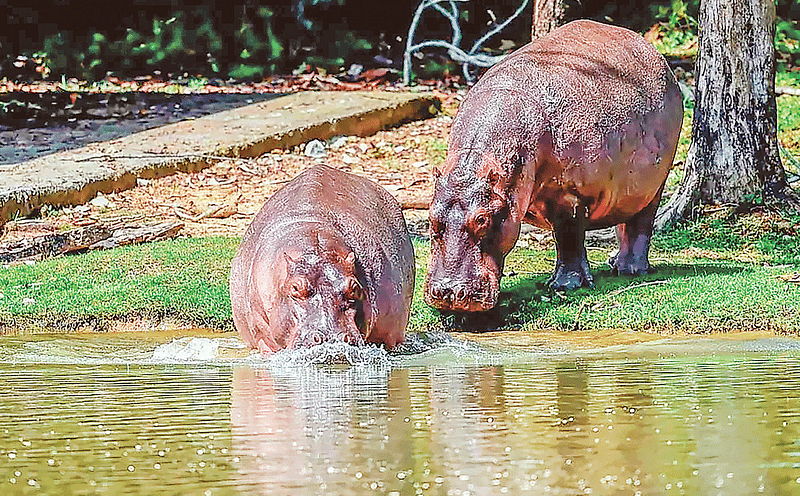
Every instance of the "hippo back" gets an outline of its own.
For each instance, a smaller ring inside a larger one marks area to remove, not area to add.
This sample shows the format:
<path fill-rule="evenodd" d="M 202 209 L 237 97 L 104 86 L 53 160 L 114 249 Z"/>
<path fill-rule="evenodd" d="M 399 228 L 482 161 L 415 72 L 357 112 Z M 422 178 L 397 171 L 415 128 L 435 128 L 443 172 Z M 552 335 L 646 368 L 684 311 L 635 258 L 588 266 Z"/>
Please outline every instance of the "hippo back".
<path fill-rule="evenodd" d="M 532 196 L 555 198 L 569 190 L 572 197 L 591 199 L 590 220 L 592 227 L 603 227 L 621 222 L 646 206 L 660 189 L 671 167 L 683 112 L 680 90 L 664 57 L 639 35 L 627 29 L 586 20 L 569 23 L 516 51 L 487 71 L 466 96 L 453 125 L 448 153 L 468 149 L 489 150 L 508 167 L 514 167 L 519 162 L 502 159 L 518 155 L 522 163 L 533 161 L 537 184 Z M 534 202 L 527 220 L 549 228 L 547 221 Z M 563 199 L 565 210 L 575 208 Z"/>

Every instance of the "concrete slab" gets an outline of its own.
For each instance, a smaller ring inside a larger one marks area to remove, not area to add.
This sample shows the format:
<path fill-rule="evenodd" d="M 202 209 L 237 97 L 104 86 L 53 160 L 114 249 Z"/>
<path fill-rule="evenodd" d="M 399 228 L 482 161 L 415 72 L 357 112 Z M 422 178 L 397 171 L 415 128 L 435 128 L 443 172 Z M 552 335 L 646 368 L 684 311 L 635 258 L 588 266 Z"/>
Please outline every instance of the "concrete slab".
<path fill-rule="evenodd" d="M 116 140 L 88 145 L 82 148 L 56 153 L 18 164 L 0 167 L 0 224 L 16 216 L 27 216 L 46 205 L 60 206 L 82 204 L 94 197 L 97 193 L 133 188 L 138 178 L 151 178 L 176 173 L 202 170 L 218 159 L 212 157 L 254 157 L 276 148 L 294 146 L 313 139 L 327 139 L 339 135 L 355 135 L 364 136 L 401 123 L 434 115 L 440 107 L 439 99 L 429 95 L 388 92 L 304 92 L 290 95 L 236 109 L 140 132 Z"/>

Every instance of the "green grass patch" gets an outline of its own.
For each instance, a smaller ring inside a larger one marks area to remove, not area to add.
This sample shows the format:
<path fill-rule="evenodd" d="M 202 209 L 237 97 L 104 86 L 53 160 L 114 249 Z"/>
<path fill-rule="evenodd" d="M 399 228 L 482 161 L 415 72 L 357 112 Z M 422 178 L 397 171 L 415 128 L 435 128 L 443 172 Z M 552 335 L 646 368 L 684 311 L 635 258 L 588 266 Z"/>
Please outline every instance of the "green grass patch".
<path fill-rule="evenodd" d="M 800 88 L 800 72 L 776 71 L 776 86 L 785 86 L 796 87 Z"/>
<path fill-rule="evenodd" d="M 782 95 L 777 98 L 777 105 L 778 129 L 782 132 L 787 132 L 799 129 L 800 127 L 800 96 L 788 95 Z"/>
<path fill-rule="evenodd" d="M 0 269 L 0 327 L 26 327 L 56 330 L 71 330 L 89 323 L 102 330 L 104 321 L 134 317 L 158 319 L 168 317 L 198 325 L 224 329 L 231 328 L 228 282 L 229 266 L 239 240 L 223 238 L 201 238 L 197 239 L 182 239 L 63 257 L 44 261 L 31 266 L 22 265 Z"/>
<path fill-rule="evenodd" d="M 554 263 L 555 252 L 515 248 L 507 259 L 499 305 L 493 310 L 480 315 L 441 313 L 427 306 L 421 297 L 430 245 L 425 241 L 415 241 L 417 276 L 409 332 L 439 329 L 487 330 L 492 329 L 541 329 L 572 330 L 629 329 L 656 332 L 683 332 L 700 333 L 720 331 L 767 330 L 784 333 L 800 333 L 800 285 L 778 278 L 800 269 L 800 217 L 787 217 L 772 213 L 746 216 L 711 217 L 683 225 L 654 237 L 651 259 L 658 272 L 637 278 L 612 276 L 605 263 L 609 249 L 589 249 L 596 287 L 556 295 L 544 286 Z M 0 268 L 0 329 L 72 330 L 89 323 L 102 330 L 103 322 L 131 318 L 174 318 L 193 325 L 226 330 L 232 329 L 228 284 L 229 265 L 239 239 L 205 238 L 175 240 L 51 259 L 34 265 Z"/>

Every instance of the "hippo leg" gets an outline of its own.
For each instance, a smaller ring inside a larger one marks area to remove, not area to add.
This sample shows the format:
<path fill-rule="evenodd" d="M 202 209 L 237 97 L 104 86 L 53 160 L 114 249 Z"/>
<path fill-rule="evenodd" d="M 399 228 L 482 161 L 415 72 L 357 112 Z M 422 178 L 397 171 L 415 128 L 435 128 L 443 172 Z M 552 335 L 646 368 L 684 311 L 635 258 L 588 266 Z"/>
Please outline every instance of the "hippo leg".
<path fill-rule="evenodd" d="M 560 291 L 576 289 L 580 287 L 594 287 L 593 281 L 586 253 L 585 245 L 586 217 L 584 211 L 574 217 L 566 218 L 558 218 L 552 222 L 556 241 L 557 255 L 555 270 L 547 282 L 548 286 L 555 291 Z"/>
<path fill-rule="evenodd" d="M 631 275 L 651 273 L 655 270 L 651 266 L 648 259 L 648 255 L 653 228 L 653 223 L 661 196 L 660 190 L 651 203 L 625 223 L 616 225 L 616 236 L 619 243 L 619 250 L 609 258 L 608 262 L 611 267 L 613 274 L 626 274 Z"/>

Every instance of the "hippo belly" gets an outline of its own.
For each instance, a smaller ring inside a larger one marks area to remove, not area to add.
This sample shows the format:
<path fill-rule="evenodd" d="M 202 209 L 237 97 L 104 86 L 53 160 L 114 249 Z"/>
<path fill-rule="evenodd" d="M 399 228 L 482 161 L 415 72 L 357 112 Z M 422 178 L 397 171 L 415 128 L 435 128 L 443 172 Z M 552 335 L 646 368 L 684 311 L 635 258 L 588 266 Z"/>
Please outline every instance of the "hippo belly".
<path fill-rule="evenodd" d="M 435 171 L 436 183 L 430 209 L 431 231 L 431 254 L 425 288 L 426 301 L 437 308 L 467 311 L 484 311 L 495 306 L 505 257 L 514 246 L 523 220 L 554 231 L 557 248 L 556 268 L 547 283 L 556 291 L 594 285 L 584 246 L 585 230 L 615 226 L 621 250 L 609 261 L 615 274 L 639 274 L 651 271 L 648 255 L 655 212 L 675 154 L 683 115 L 681 93 L 665 59 L 638 34 L 622 28 L 585 20 L 571 22 L 516 51 L 486 72 L 463 100 L 452 127 L 445 164 Z"/>
<path fill-rule="evenodd" d="M 368 180 L 321 164 L 303 172 L 273 195 L 256 216 L 245 234 L 232 263 L 230 281 L 231 303 L 235 327 L 248 345 L 266 354 L 285 348 L 308 346 L 327 341 L 342 341 L 357 345 L 369 342 L 393 347 L 404 339 L 404 331 L 409 317 L 415 270 L 413 249 L 399 204 L 385 189 Z"/>

